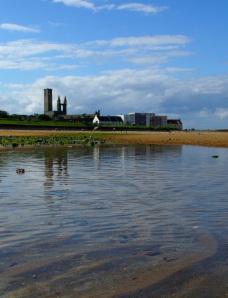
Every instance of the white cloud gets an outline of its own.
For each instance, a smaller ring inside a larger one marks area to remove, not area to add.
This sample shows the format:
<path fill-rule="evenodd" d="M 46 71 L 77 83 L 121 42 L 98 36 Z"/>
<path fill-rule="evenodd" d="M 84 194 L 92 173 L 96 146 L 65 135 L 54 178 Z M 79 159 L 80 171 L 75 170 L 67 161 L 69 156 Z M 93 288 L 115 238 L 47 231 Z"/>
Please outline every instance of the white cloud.
<path fill-rule="evenodd" d="M 122 111 L 126 111 L 130 108 L 138 109 L 142 110 L 142 103 L 139 99 L 143 100 L 144 108 L 148 110 L 159 106 L 159 102 L 163 99 L 160 96 L 160 90 L 165 83 L 167 76 L 156 72 L 131 70 L 126 69 L 118 71 L 103 73 L 99 75 L 82 77 L 78 76 L 55 77 L 53 76 L 44 78 L 36 81 L 31 85 L 17 86 L 13 85 L 11 92 L 11 96 L 15 96 L 15 98 L 18 102 L 17 106 L 21 113 L 26 108 L 26 112 L 32 112 L 26 104 L 29 103 L 35 108 L 33 112 L 42 112 L 42 90 L 48 87 L 53 88 L 56 94 L 65 94 L 69 97 L 70 111 L 71 113 L 86 112 L 91 112 L 100 107 L 103 111 L 116 113 Z M 12 112 L 13 105 L 10 111 Z M 153 105 L 151 101 L 153 98 Z M 78 108 L 80 105 L 80 111 Z"/>
<path fill-rule="evenodd" d="M 96 11 L 108 10 L 109 11 L 116 9 L 116 5 L 114 4 L 106 4 L 102 5 L 96 6 Z"/>
<path fill-rule="evenodd" d="M 26 40 L 18 40 L 10 42 L 0 44 L 0 55 L 14 55 L 17 57 L 27 57 L 36 55 L 40 55 L 45 53 L 56 52 L 65 52 L 70 51 L 71 45 L 68 44 L 68 45 L 56 43 L 46 42 L 41 42 L 28 39 L 24 39 Z"/>
<path fill-rule="evenodd" d="M 94 3 L 91 2 L 86 0 L 53 0 L 54 3 L 61 3 L 67 6 L 71 6 L 79 8 L 84 8 L 88 9 L 95 10 L 96 8 L 94 4 Z"/>
<path fill-rule="evenodd" d="M 78 68 L 78 65 L 70 64 L 63 64 L 59 65 L 44 58 L 33 58 L 25 59 L 21 58 L 23 59 L 11 60 L 0 60 L 0 69 L 7 70 L 18 70 L 29 71 L 39 69 L 45 69 L 46 71 L 67 70 L 74 70 Z"/>
<path fill-rule="evenodd" d="M 167 7 L 159 7 L 152 5 L 145 4 L 139 3 L 128 3 L 126 4 L 122 4 L 118 6 L 117 5 L 117 9 L 122 10 L 126 10 L 139 12 L 143 12 L 149 14 L 154 14 L 158 13 L 167 9 Z"/>
<path fill-rule="evenodd" d="M 88 0 L 51 0 L 55 3 L 61 3 L 67 6 L 69 6 L 79 8 L 83 8 L 95 11 L 108 10 L 125 10 L 129 11 L 142 12 L 148 14 L 156 14 L 161 12 L 167 9 L 167 7 L 161 6 L 157 6 L 150 4 L 145 4 L 136 2 L 128 3 L 123 3 L 118 5 L 113 3 L 101 5 L 97 5 L 93 2 Z"/>
<path fill-rule="evenodd" d="M 217 108 L 215 112 L 215 115 L 221 119 L 224 120 L 222 119 L 227 119 L 228 117 L 228 108 Z"/>
<path fill-rule="evenodd" d="M 71 65 L 83 66 L 98 65 L 106 63 L 124 64 L 133 64 L 142 65 L 150 61 L 150 64 L 162 64 L 167 62 L 171 59 L 178 57 L 186 56 L 192 54 L 182 48 L 186 47 L 190 40 L 187 36 L 179 35 L 160 35 L 158 36 L 142 36 L 134 37 L 116 38 L 109 40 L 99 40 L 78 44 L 69 44 L 39 41 L 31 39 L 18 40 L 4 43 L 0 43 L 0 69 L 12 69 L 29 70 L 38 68 L 47 70 L 54 69 L 63 69 L 63 64 L 65 69 L 72 69 Z"/>
<path fill-rule="evenodd" d="M 154 36 L 142 36 L 132 37 L 116 38 L 109 40 L 100 40 L 94 41 L 89 44 L 94 45 L 100 46 L 119 47 L 130 47 L 128 46 L 135 47 L 149 47 L 155 49 L 160 49 L 159 47 L 164 47 L 161 49 L 167 49 L 163 46 L 167 46 L 169 47 L 174 45 L 177 46 L 183 46 L 191 42 L 190 38 L 184 35 L 156 35 Z"/>
<path fill-rule="evenodd" d="M 43 61 L 32 59 L 28 60 L 24 59 L 18 59 L 17 61 L 9 60 L 0 60 L 0 69 L 15 69 L 32 70 L 41 68 L 45 67 L 45 63 L 41 62 Z"/>
<path fill-rule="evenodd" d="M 46 70 L 64 68 L 64 63 L 69 70 L 69 66 L 64 62 L 65 55 L 67 56 L 68 54 L 73 52 L 73 47 L 69 44 L 63 44 L 47 42 L 42 42 L 31 40 L 18 40 L 14 41 L 0 44 L 0 69 L 16 69 L 23 70 L 44 69 Z M 70 65 L 75 67 L 74 63 L 71 61 Z"/>
<path fill-rule="evenodd" d="M 48 24 L 53 27 L 60 27 L 65 26 L 65 24 L 61 22 L 52 21 L 48 21 Z"/>
<path fill-rule="evenodd" d="M 0 29 L 4 30 L 20 32 L 25 33 L 36 33 L 40 32 L 40 30 L 35 28 L 24 26 L 16 24 L 10 23 L 3 23 L 1 24 L 0 25 Z"/>
<path fill-rule="evenodd" d="M 154 55 L 156 56 L 137 56 L 129 58 L 129 61 L 135 64 L 146 65 L 154 65 L 163 64 L 167 62 L 168 57 L 166 56 L 158 56 Z"/>

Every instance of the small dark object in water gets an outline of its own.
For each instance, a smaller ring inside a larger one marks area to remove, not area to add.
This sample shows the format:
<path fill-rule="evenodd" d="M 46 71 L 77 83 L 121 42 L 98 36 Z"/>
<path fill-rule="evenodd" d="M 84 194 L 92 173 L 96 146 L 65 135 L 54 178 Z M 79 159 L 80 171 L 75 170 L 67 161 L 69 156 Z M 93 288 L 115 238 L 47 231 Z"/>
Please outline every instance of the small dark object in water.
<path fill-rule="evenodd" d="M 160 253 L 158 252 L 149 252 L 145 255 L 153 257 L 154 256 L 160 255 Z"/>
<path fill-rule="evenodd" d="M 163 257 L 164 261 L 168 262 L 172 262 L 177 260 L 177 258 L 173 257 L 164 257 L 164 259 Z"/>
<path fill-rule="evenodd" d="M 19 264 L 16 262 L 14 262 L 10 264 L 9 267 L 13 267 Z"/>
<path fill-rule="evenodd" d="M 16 171 L 17 174 L 24 174 L 25 173 L 25 169 L 21 168 L 17 168 Z"/>
<path fill-rule="evenodd" d="M 213 155 L 212 158 L 219 158 L 219 155 Z"/>

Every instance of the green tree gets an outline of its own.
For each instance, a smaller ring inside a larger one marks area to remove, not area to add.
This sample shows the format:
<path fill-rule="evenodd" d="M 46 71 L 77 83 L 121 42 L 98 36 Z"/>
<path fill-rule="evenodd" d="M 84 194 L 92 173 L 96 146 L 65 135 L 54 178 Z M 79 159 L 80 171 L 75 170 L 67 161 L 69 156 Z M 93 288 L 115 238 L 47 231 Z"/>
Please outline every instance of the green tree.
<path fill-rule="evenodd" d="M 42 121 L 48 121 L 52 119 L 47 115 L 43 114 L 42 114 L 38 116 L 38 120 L 42 120 L 40 121 L 44 120 Z"/>
<path fill-rule="evenodd" d="M 8 112 L 1 110 L 0 111 L 0 118 L 8 118 L 9 116 Z"/>

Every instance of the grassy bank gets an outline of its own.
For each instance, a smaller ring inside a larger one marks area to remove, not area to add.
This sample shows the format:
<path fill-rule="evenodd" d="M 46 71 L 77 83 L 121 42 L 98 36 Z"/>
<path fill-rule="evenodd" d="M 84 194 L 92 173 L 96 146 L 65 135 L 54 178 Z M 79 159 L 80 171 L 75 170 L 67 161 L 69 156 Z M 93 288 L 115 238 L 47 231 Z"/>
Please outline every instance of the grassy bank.
<path fill-rule="evenodd" d="M 0 119 L 0 125 L 3 126 L 12 126 L 10 125 L 19 126 L 27 126 L 48 127 L 76 127 L 76 128 L 92 127 L 92 123 L 91 125 L 81 123 L 66 121 L 55 121 L 51 120 L 47 121 L 43 120 L 27 120 L 9 119 Z"/>
<path fill-rule="evenodd" d="M 18 135 L 0 136 L 0 146 L 4 148 L 14 148 L 30 146 L 39 147 L 37 146 L 54 145 L 80 145 L 95 146 L 93 145 L 104 143 L 104 141 L 101 137 L 90 134 L 78 134 L 72 135 L 62 134 L 56 135 L 58 134 L 42 135 L 37 135 L 33 134 L 35 135 L 28 135 L 24 136 L 22 135 Z"/>
<path fill-rule="evenodd" d="M 54 131 L 56 132 L 50 131 L 8 130 L 0 130 L 0 145 L 5 146 L 10 146 L 14 143 L 24 146 L 25 145 L 49 145 L 56 144 L 60 145 L 69 144 L 84 144 L 88 143 L 94 144 L 103 142 L 121 144 L 153 144 L 176 145 L 196 145 L 205 146 L 224 147 L 228 147 L 228 132 L 155 132 L 90 132 L 86 132 Z"/>

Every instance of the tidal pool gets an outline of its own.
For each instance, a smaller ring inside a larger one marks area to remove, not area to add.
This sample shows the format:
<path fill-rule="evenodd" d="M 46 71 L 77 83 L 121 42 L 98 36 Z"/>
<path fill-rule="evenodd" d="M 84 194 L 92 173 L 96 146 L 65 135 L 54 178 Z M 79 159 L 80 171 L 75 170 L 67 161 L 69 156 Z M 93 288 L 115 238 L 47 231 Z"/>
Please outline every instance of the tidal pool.
<path fill-rule="evenodd" d="M 228 223 L 228 149 L 185 146 L 143 146 L 104 146 L 63 148 L 59 147 L 29 150 L 0 152 L 0 297 L 158 297 L 226 297 L 228 276 L 228 243 L 227 239 Z M 25 173 L 21 175 L 16 174 L 16 168 L 25 168 Z M 216 160 L 213 155 L 219 156 Z"/>

